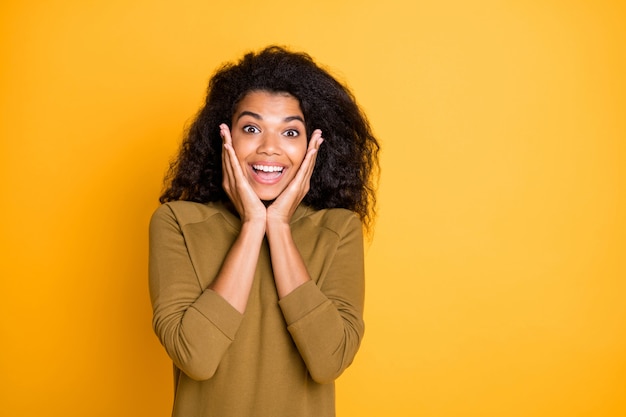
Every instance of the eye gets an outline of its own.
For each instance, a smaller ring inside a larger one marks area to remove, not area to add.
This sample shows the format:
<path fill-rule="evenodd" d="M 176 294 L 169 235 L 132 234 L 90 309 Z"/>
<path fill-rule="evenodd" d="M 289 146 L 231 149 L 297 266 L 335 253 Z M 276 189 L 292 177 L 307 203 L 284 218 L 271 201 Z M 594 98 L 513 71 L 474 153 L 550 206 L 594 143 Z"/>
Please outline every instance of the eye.
<path fill-rule="evenodd" d="M 284 132 L 284 135 L 288 137 L 294 138 L 299 136 L 300 134 L 300 132 L 298 130 L 294 129 L 289 129 Z"/>
<path fill-rule="evenodd" d="M 260 131 L 258 128 L 252 125 L 247 125 L 242 128 L 242 130 L 246 133 L 252 134 L 256 133 L 259 133 Z"/>

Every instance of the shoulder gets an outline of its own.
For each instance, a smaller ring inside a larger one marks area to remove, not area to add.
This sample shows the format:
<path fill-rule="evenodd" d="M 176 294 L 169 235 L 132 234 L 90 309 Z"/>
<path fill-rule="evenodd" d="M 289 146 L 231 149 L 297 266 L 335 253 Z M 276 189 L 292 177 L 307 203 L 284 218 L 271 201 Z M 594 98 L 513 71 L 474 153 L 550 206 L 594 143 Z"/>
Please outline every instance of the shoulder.
<path fill-rule="evenodd" d="M 173 220 L 181 226 L 190 224 L 203 222 L 215 216 L 219 216 L 223 217 L 230 213 L 228 211 L 221 202 L 208 203 L 207 204 L 187 201 L 174 201 L 165 203 L 158 207 L 152 215 L 152 223 L 163 221 L 169 222 Z"/>
<path fill-rule="evenodd" d="M 341 236 L 351 232 L 362 231 L 362 224 L 357 214 L 353 211 L 341 208 L 334 208 L 317 210 L 307 207 L 306 209 L 296 221 L 297 222 L 309 222 L 319 228 L 331 231 Z"/>

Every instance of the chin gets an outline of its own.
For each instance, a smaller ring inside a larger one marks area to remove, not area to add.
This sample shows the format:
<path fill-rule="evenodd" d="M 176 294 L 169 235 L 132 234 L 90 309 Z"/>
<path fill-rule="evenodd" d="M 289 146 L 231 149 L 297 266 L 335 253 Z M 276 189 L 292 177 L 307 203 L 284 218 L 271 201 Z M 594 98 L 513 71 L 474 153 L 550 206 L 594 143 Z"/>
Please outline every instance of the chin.
<path fill-rule="evenodd" d="M 277 193 L 257 193 L 257 195 L 261 201 L 263 201 L 266 206 L 272 203 L 280 194 L 281 193 L 275 194 Z"/>
<path fill-rule="evenodd" d="M 270 188 L 268 187 L 260 187 L 254 190 L 259 199 L 268 205 L 267 203 L 270 203 L 277 199 L 284 190 L 285 189 L 278 189 L 275 187 Z"/>

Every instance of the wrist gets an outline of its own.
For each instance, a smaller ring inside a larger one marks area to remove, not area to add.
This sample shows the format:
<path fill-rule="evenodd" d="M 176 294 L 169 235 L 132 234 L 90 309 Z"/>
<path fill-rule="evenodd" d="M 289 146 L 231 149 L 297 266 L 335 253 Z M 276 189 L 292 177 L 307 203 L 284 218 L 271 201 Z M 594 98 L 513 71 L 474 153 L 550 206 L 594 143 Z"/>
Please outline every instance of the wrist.
<path fill-rule="evenodd" d="M 241 233 L 254 233 L 265 234 L 266 226 L 265 219 L 259 218 L 252 218 L 248 219 L 242 220 L 242 226 Z"/>
<path fill-rule="evenodd" d="M 266 224 L 268 229 L 270 228 L 289 227 L 290 218 L 286 216 L 280 215 L 270 215 L 270 213 L 268 213 L 266 220 Z"/>
<path fill-rule="evenodd" d="M 285 213 L 282 208 L 269 206 L 266 213 L 266 223 L 273 226 L 283 225 L 288 225 L 290 221 L 292 213 L 291 212 Z"/>
<path fill-rule="evenodd" d="M 266 235 L 270 240 L 273 236 L 275 240 L 278 236 L 291 236 L 291 228 L 289 222 L 282 218 L 272 218 L 268 217 L 266 225 Z"/>

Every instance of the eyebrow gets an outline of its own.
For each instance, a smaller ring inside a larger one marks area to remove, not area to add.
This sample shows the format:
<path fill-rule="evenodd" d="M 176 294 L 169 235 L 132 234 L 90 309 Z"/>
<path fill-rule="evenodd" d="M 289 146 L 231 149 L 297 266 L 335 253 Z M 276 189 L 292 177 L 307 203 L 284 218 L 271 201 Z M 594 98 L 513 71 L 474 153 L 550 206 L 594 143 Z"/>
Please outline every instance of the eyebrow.
<path fill-rule="evenodd" d="M 258 120 L 263 120 L 262 116 L 256 113 L 249 111 L 243 111 L 237 116 L 237 120 L 238 120 L 244 116 L 250 116 Z M 304 120 L 301 116 L 295 115 L 293 116 L 289 116 L 284 118 L 283 122 L 299 121 L 304 124 Z"/>

